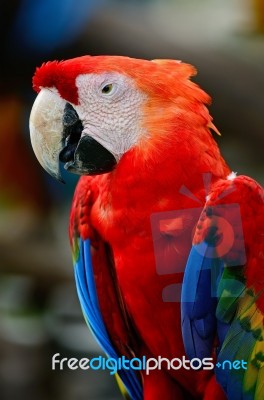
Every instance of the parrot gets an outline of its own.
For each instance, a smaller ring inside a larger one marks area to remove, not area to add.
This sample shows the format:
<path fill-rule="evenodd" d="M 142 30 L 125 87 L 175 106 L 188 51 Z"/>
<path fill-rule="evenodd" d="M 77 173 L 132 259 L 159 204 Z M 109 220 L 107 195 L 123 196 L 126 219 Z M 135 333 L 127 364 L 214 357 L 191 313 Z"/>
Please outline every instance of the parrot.
<path fill-rule="evenodd" d="M 219 133 L 208 110 L 211 100 L 210 96 L 191 79 L 196 75 L 196 67 L 178 60 L 166 59 L 150 60 L 108 55 L 94 56 L 87 55 L 65 60 L 46 62 L 36 69 L 33 79 L 33 87 L 37 94 L 30 116 L 30 134 L 33 150 L 41 166 L 55 179 L 63 181 L 61 168 L 80 176 L 76 187 L 70 212 L 69 233 L 77 291 L 84 317 L 92 333 L 108 357 L 116 359 L 124 356 L 129 360 L 162 360 L 158 367 L 151 370 L 119 367 L 116 377 L 124 397 L 131 400 L 190 399 L 217 400 L 264 399 L 264 344 L 263 317 L 264 309 L 263 188 L 254 179 L 231 171 L 221 154 L 213 135 Z M 212 359 L 210 366 L 201 364 Z M 170 365 L 166 360 L 175 360 Z"/>

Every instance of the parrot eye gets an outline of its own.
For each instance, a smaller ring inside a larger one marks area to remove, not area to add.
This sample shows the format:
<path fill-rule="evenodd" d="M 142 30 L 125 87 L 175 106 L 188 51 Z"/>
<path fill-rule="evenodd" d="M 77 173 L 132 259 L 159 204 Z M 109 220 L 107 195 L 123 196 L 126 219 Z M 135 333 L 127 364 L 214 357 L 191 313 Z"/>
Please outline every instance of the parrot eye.
<path fill-rule="evenodd" d="M 105 85 L 102 89 L 102 93 L 105 94 L 110 94 L 112 92 L 113 88 L 113 84 L 109 84 Z"/>

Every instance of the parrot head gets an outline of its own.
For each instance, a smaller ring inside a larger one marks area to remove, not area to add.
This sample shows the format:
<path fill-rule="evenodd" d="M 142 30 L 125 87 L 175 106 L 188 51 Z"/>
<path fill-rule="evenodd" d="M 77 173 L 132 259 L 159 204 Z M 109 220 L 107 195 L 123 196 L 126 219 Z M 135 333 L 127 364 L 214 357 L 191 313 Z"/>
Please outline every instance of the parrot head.
<path fill-rule="evenodd" d="M 177 135 L 177 127 L 179 132 L 183 126 L 192 133 L 200 128 L 214 128 L 208 111 L 205 105 L 210 102 L 210 97 L 188 78 L 196 73 L 193 66 L 173 60 L 154 60 L 150 61 L 118 56 L 85 56 L 63 61 L 55 61 L 47 62 L 37 69 L 33 79 L 33 87 L 38 94 L 32 108 L 30 119 L 30 134 L 33 149 L 39 162 L 49 174 L 61 181 L 60 161 L 66 170 L 81 175 L 102 174 L 113 170 L 125 154 L 132 150 L 144 149 L 144 158 L 155 148 L 158 150 L 161 142 L 167 141 L 168 145 L 171 137 Z"/>

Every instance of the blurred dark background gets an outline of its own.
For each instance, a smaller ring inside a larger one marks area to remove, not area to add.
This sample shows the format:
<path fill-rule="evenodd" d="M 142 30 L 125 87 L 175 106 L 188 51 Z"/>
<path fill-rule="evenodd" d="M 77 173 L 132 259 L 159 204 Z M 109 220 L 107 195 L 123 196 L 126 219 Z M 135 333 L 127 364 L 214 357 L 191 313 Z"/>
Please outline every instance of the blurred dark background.
<path fill-rule="evenodd" d="M 264 0 L 78 0 L 2 0 L 0 15 L 1 50 L 0 113 L 0 400 L 46 399 L 109 400 L 121 398 L 113 378 L 106 372 L 51 370 L 51 358 L 54 353 L 61 353 L 62 357 L 93 357 L 101 352 L 84 323 L 76 295 L 67 233 L 68 215 L 76 177 L 66 176 L 67 186 L 54 182 L 41 168 L 34 157 L 29 138 L 28 118 L 35 95 L 31 88 L 31 79 L 36 67 L 44 61 L 55 59 L 64 59 L 86 54 L 113 54 L 144 58 L 176 58 L 197 66 L 198 76 L 194 79 L 214 98 L 210 109 L 215 124 L 223 135 L 217 140 L 224 156 L 233 170 L 241 174 L 248 174 L 263 184 L 264 105 Z"/>

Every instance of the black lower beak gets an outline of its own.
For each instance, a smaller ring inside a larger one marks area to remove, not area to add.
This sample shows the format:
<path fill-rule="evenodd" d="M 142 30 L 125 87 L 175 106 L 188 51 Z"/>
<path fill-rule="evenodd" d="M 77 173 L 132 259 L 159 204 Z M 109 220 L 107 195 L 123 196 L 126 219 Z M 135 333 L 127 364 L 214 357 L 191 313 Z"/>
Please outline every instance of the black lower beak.
<path fill-rule="evenodd" d="M 60 156 L 60 161 L 65 163 L 64 167 L 67 171 L 81 175 L 86 174 L 92 175 L 101 174 L 109 172 L 114 168 L 116 164 L 116 160 L 114 156 L 110 152 L 94 139 L 88 135 L 81 137 L 77 145 L 73 144 L 69 144 L 61 151 Z"/>
<path fill-rule="evenodd" d="M 63 163 L 66 170 L 79 175 L 92 175 L 103 174 L 112 170 L 116 164 L 116 160 L 112 153 L 109 151 L 89 135 L 82 135 L 83 129 L 83 125 L 76 111 L 70 103 L 66 103 L 63 116 L 63 144 L 64 146 L 59 155 L 59 159 Z"/>

